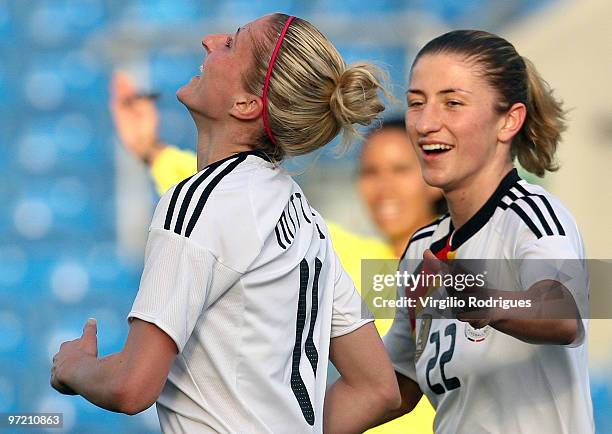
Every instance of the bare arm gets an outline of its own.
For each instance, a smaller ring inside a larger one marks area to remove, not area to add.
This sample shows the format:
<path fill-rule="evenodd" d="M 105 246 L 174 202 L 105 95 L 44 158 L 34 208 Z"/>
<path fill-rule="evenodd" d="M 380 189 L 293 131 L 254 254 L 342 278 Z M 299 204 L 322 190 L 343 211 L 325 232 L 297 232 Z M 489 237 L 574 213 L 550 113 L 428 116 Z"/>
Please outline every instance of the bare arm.
<path fill-rule="evenodd" d="M 376 422 L 376 426 L 380 425 L 402 416 L 412 411 L 418 404 L 422 396 L 422 392 L 418 384 L 414 381 L 396 371 L 395 372 L 401 396 L 401 403 L 399 407 L 390 411 L 385 414 Z"/>
<path fill-rule="evenodd" d="M 111 411 L 133 414 L 139 413 L 153 404 L 159 396 L 167 378 L 169 371 L 178 351 L 173 340 L 155 325 L 135 318 L 131 323 L 130 331 L 124 347 L 120 352 L 98 359 L 97 353 L 96 323 L 89 320 L 80 339 L 63 343 L 55 357 L 52 370 L 51 385 L 62 394 L 78 394 L 98 406 Z"/>
<path fill-rule="evenodd" d="M 505 318 L 505 312 L 498 309 L 497 315 L 493 315 L 490 325 L 498 330 L 528 343 L 541 344 L 556 344 L 565 345 L 570 344 L 577 339 L 580 330 L 578 309 L 571 293 L 565 286 L 558 282 L 551 280 L 544 280 L 535 284 L 525 293 L 514 293 L 514 295 L 522 300 L 528 300 L 533 305 L 530 311 L 535 318 L 525 317 Z"/>
<path fill-rule="evenodd" d="M 486 300 L 499 300 L 519 302 L 528 307 L 504 309 L 500 307 L 488 308 L 472 308 L 457 313 L 457 319 L 468 323 L 477 329 L 488 325 L 502 332 L 528 343 L 565 345 L 570 344 L 578 338 L 580 329 L 580 317 L 576 303 L 570 291 L 562 284 L 554 280 L 543 280 L 536 283 L 526 291 L 507 291 L 492 289 L 471 289 L 467 288 L 463 291 L 452 291 L 452 295 L 465 301 L 469 306 L 469 298 L 475 298 Z M 424 259 L 434 272 L 447 273 L 449 268 L 428 250 L 424 254 Z"/>
<path fill-rule="evenodd" d="M 330 345 L 330 358 L 342 376 L 328 389 L 325 400 L 324 417 L 324 432 L 333 434 L 362 432 L 376 423 L 383 415 L 399 406 L 400 402 L 400 397 L 397 383 L 391 363 L 373 323 L 369 323 L 348 334 L 332 339 Z"/>

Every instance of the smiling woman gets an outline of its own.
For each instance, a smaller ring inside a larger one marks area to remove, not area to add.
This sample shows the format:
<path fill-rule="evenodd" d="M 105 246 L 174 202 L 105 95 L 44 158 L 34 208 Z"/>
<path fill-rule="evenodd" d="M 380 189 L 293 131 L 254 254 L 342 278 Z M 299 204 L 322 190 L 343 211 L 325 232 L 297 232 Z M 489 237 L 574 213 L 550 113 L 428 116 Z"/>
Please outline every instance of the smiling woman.
<path fill-rule="evenodd" d="M 374 223 L 391 245 L 397 258 L 403 253 L 410 238 L 418 228 L 427 224 L 434 220 L 439 207 L 437 202 L 441 200 L 441 193 L 439 189 L 431 187 L 424 182 L 416 154 L 407 135 L 403 120 L 386 120 L 380 129 L 372 130 L 363 145 L 360 157 L 358 185 L 361 196 Z"/>
<path fill-rule="evenodd" d="M 307 21 L 276 13 L 242 26 L 236 34 L 208 35 L 201 42 L 207 54 L 200 75 L 178 90 L 177 97 L 189 110 L 198 131 L 197 159 L 199 172 L 175 185 L 162 196 L 151 223 L 141 284 L 129 316 L 130 332 L 121 352 L 98 359 L 95 321 L 89 321 L 81 338 L 63 344 L 54 359 L 51 383 L 60 393 L 79 394 L 102 408 L 134 414 L 156 402 L 163 432 L 276 433 L 361 432 L 387 411 L 399 405 L 399 393 L 391 364 L 366 309 L 334 252 L 326 224 L 309 203 L 299 186 L 277 166 L 286 155 L 301 155 L 328 144 L 339 132 L 354 133 L 353 123 L 370 124 L 384 108 L 379 94 L 382 90 L 380 71 L 370 64 L 347 66 L 331 43 Z M 327 361 L 332 360 L 342 377 L 326 392 Z M 124 133 L 130 129 L 129 117 L 118 117 L 117 128 Z M 134 101 L 114 101 L 113 110 L 118 113 Z M 347 419 L 348 407 L 359 414 Z M 361 357 L 367 348 L 368 361 Z"/>
<path fill-rule="evenodd" d="M 489 293 L 511 297 L 516 302 L 543 306 L 518 319 L 503 308 L 466 312 L 449 317 L 425 315 L 417 309 L 399 308 L 385 343 L 394 364 L 402 396 L 402 408 L 388 417 L 407 412 L 423 392 L 437 410 L 434 425 L 435 433 L 589 433 L 594 431 L 585 340 L 588 323 L 581 301 L 588 298 L 588 273 L 584 267 L 585 249 L 573 217 L 560 201 L 540 187 L 521 180 L 512 164 L 515 158 L 528 170 L 538 175 L 557 169 L 553 157 L 564 126 L 562 107 L 528 60 L 521 57 L 507 40 L 483 31 L 459 30 L 439 36 L 424 46 L 413 63 L 407 97 L 406 126 L 411 143 L 416 150 L 425 182 L 442 189 L 451 214 L 416 232 L 409 243 L 400 268 L 411 274 L 433 269 L 444 269 L 439 260 L 495 259 L 495 272 L 487 275 Z M 562 301 L 568 315 L 543 316 L 552 298 Z M 572 271 L 547 264 L 550 259 L 572 260 L 579 265 Z M 417 288 L 418 297 L 435 294 L 436 288 Z"/>

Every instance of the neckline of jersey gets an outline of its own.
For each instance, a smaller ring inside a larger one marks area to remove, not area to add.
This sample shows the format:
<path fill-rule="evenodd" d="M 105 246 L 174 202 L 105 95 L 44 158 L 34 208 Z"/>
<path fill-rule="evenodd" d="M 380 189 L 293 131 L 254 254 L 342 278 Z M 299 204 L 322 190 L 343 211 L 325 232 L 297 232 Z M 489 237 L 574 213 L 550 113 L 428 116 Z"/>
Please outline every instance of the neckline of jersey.
<path fill-rule="evenodd" d="M 449 230 L 446 236 L 432 243 L 430 250 L 435 254 L 445 248 L 448 243 L 451 251 L 455 251 L 463 244 L 479 231 L 490 220 L 502 199 L 513 186 L 521 180 L 516 168 L 514 168 L 507 174 L 506 174 L 492 195 L 478 211 L 465 224 L 455 231 L 452 220 L 449 221 Z"/>
<path fill-rule="evenodd" d="M 216 167 L 225 162 L 242 156 L 245 158 L 251 155 L 259 157 L 268 162 L 272 162 L 271 158 L 261 150 L 251 150 L 249 151 L 245 151 L 239 152 L 223 158 L 214 162 L 210 163 L 199 171 L 200 172 L 212 166 Z"/>

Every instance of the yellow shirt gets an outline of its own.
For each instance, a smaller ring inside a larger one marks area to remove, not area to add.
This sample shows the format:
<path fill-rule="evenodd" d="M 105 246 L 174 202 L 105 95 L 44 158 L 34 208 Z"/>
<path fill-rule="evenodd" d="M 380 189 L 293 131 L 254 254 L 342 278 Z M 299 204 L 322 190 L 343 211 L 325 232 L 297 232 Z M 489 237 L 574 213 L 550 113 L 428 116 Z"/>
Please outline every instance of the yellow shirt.
<path fill-rule="evenodd" d="M 354 282 L 357 289 L 361 292 L 361 259 L 398 259 L 389 245 L 377 239 L 360 236 L 354 234 L 331 222 L 327 222 L 330 235 L 337 254 L 343 266 Z M 435 412 L 427 398 L 424 396 L 412 412 L 378 427 L 368 430 L 367 434 L 393 434 L 432 433 Z M 394 320 L 385 318 L 375 319 L 375 324 L 381 336 L 385 336 Z"/>
<path fill-rule="evenodd" d="M 343 266 L 354 282 L 357 289 L 361 292 L 361 259 L 397 259 L 389 245 L 377 239 L 355 235 L 334 223 L 328 222 L 328 227 L 334 248 Z M 154 161 L 151 167 L 151 174 L 154 180 L 157 191 L 162 194 L 175 184 L 197 172 L 197 159 L 194 153 L 169 146 L 162 151 Z M 433 432 L 433 425 L 434 411 L 427 399 L 423 397 L 415 409 L 410 413 L 385 424 L 367 431 L 370 434 L 417 434 Z M 386 334 L 392 323 L 392 319 L 376 319 L 375 324 L 382 337 Z"/>
<path fill-rule="evenodd" d="M 197 172 L 197 157 L 193 152 L 181 150 L 175 147 L 168 146 L 161 151 L 154 160 L 151 166 L 151 174 L 154 181 L 156 189 L 160 196 L 164 194 L 169 188 Z"/>

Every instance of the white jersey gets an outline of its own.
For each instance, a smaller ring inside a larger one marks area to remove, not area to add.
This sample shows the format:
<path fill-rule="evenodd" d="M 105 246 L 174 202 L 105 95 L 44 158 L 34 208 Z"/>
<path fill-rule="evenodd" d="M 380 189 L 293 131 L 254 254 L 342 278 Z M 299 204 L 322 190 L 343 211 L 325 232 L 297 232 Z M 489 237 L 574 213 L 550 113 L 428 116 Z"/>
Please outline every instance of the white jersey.
<path fill-rule="evenodd" d="M 384 341 L 396 371 L 416 381 L 436 409 L 434 427 L 435 433 L 563 434 L 592 433 L 594 429 L 589 383 L 586 338 L 587 320 L 583 319 L 579 338 L 571 345 L 534 345 L 523 342 L 488 326 L 478 330 L 456 319 L 432 318 L 422 313 L 414 321 L 408 308 L 397 309 L 393 326 Z M 415 272 L 427 248 L 439 257 L 442 251 L 451 252 L 455 259 L 496 259 L 495 263 L 507 263 L 506 272 L 493 273 L 495 282 L 505 282 L 496 289 L 526 290 L 538 281 L 548 278 L 555 279 L 554 273 L 540 268 L 534 273 L 531 259 L 554 258 L 571 259 L 582 265 L 585 255 L 581 238 L 573 218 L 560 202 L 540 187 L 527 183 L 513 170 L 502 181 L 490 199 L 465 225 L 455 231 L 448 215 L 414 233 L 400 265 L 401 271 Z M 588 276 L 583 268 L 578 274 L 575 286 L 567 288 L 576 296 L 588 289 Z M 399 288 L 399 295 L 403 296 L 404 288 Z"/>
<path fill-rule="evenodd" d="M 140 288 L 128 318 L 138 318 L 156 325 L 174 340 L 179 351 L 156 405 L 162 430 L 171 433 L 322 433 L 322 419 L 330 339 L 353 331 L 372 319 L 363 317 L 362 302 L 334 252 L 323 220 L 309 205 L 298 184 L 256 152 L 244 152 L 214 163 L 171 189 L 160 199 L 151 224 Z"/>

